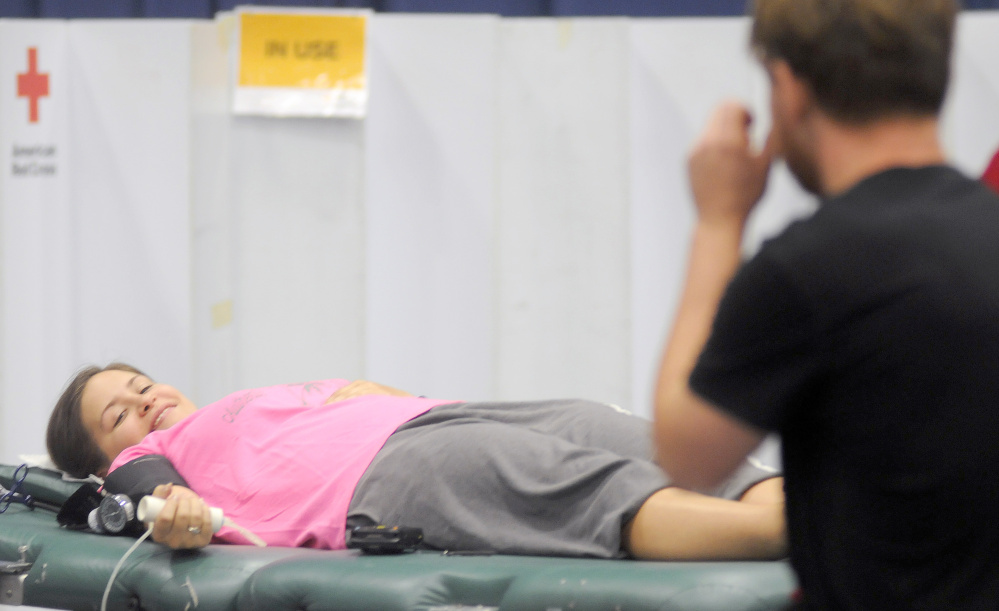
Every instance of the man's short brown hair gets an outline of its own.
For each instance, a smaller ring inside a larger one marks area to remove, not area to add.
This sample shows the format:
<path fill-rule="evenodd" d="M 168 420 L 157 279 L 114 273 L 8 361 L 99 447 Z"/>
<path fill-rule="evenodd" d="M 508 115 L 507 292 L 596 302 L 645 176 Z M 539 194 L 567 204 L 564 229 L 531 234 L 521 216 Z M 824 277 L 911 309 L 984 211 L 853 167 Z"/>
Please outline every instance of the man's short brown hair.
<path fill-rule="evenodd" d="M 763 61 L 782 60 L 810 86 L 821 109 L 834 119 L 850 123 L 863 123 L 896 115 L 937 115 L 942 107 L 950 72 L 950 57 L 958 5 L 957 0 L 754 0 L 751 46 Z"/>

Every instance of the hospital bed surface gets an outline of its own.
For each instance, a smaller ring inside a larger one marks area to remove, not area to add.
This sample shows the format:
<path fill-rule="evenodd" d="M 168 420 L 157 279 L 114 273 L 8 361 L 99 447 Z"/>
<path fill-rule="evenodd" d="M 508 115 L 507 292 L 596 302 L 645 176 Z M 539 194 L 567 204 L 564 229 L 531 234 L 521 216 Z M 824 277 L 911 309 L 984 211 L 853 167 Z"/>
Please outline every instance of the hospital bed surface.
<path fill-rule="evenodd" d="M 469 610 L 608 611 L 680 610 L 761 611 L 787 607 L 796 582 L 785 562 L 658 562 L 494 555 L 447 555 L 431 551 L 393 555 L 365 555 L 358 552 L 218 545 L 195 551 L 174 551 L 147 540 L 123 564 L 109 595 L 108 609 L 200 611 L 231 610 L 387 611 L 402 610 L 451 611 Z M 98 609 L 112 570 L 135 540 L 60 528 L 53 512 L 14 503 L 0 517 L 0 604 L 69 609 Z M 80 485 L 63 482 L 56 474 L 32 468 L 24 485 L 38 499 L 59 504 Z M 0 466 L 0 483 L 9 488 L 13 466 Z"/>

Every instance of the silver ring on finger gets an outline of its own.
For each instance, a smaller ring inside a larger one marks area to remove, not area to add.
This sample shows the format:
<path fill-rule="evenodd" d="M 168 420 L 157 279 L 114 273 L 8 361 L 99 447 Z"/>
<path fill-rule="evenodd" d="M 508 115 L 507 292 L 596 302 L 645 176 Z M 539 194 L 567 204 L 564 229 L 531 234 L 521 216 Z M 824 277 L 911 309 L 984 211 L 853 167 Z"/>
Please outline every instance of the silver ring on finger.
<path fill-rule="evenodd" d="M 202 532 L 200 527 L 194 526 L 189 526 L 187 529 L 189 533 L 193 534 L 194 535 L 198 535 Z"/>

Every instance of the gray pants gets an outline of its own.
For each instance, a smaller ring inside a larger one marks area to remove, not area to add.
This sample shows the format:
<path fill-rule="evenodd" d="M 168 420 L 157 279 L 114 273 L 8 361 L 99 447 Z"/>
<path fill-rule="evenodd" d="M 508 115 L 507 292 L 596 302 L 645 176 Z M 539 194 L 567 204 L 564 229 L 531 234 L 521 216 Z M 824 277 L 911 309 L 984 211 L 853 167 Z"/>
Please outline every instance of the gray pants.
<path fill-rule="evenodd" d="M 671 484 L 652 459 L 650 422 L 607 405 L 579 399 L 520 403 L 464 403 L 439 406 L 399 427 L 379 452 L 356 487 L 348 515 L 351 520 L 368 520 L 381 524 L 421 527 L 427 545 L 439 549 L 537 555 L 621 557 L 621 529 L 653 493 Z M 737 498 L 754 484 L 776 474 L 747 464 L 716 493 L 723 498 Z"/>

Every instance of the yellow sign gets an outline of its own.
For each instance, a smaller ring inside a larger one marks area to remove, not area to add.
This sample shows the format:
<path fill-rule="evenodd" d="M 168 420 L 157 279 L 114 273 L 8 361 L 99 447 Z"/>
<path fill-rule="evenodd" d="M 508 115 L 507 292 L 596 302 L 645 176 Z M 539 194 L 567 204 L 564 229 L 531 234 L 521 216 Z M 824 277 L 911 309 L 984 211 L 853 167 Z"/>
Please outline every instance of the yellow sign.
<path fill-rule="evenodd" d="M 339 15 L 245 12 L 240 14 L 240 38 L 238 86 L 243 87 L 364 90 L 366 86 L 365 77 L 365 53 L 366 15 Z"/>

